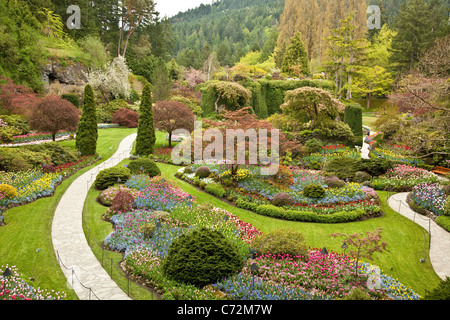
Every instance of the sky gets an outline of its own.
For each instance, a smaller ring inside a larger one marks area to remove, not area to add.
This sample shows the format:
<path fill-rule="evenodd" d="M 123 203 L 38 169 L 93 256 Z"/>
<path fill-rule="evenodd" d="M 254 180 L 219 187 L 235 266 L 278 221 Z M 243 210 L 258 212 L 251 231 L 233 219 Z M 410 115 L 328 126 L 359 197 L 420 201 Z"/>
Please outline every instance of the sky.
<path fill-rule="evenodd" d="M 155 0 L 156 4 L 156 11 L 160 12 L 160 17 L 168 16 L 169 18 L 175 15 L 181 11 L 182 12 L 186 11 L 189 9 L 195 8 L 202 4 L 211 4 L 212 0 Z"/>

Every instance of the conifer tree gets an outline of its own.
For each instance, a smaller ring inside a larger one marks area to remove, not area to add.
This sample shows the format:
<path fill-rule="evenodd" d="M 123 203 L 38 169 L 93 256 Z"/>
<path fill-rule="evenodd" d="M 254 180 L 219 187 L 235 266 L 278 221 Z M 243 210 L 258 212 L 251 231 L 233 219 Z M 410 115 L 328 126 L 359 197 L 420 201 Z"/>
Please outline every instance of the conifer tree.
<path fill-rule="evenodd" d="M 84 93 L 82 115 L 78 125 L 78 128 L 76 134 L 76 149 L 80 152 L 81 156 L 92 155 L 96 154 L 97 143 L 98 135 L 98 128 L 96 112 L 95 105 L 94 93 L 92 88 L 89 84 L 85 86 Z"/>
<path fill-rule="evenodd" d="M 142 156 L 147 156 L 153 153 L 155 147 L 156 137 L 154 125 L 154 119 L 153 115 L 152 104 L 151 89 L 150 84 L 146 84 L 143 89 L 141 97 L 141 103 L 139 113 L 139 120 L 137 133 L 136 146 L 136 154 Z"/>
<path fill-rule="evenodd" d="M 283 60 L 282 71 L 288 74 L 299 76 L 299 72 L 304 75 L 309 75 L 310 71 L 309 66 L 308 56 L 305 47 L 301 38 L 301 33 L 297 32 L 292 39 L 290 44 L 288 47 Z"/>

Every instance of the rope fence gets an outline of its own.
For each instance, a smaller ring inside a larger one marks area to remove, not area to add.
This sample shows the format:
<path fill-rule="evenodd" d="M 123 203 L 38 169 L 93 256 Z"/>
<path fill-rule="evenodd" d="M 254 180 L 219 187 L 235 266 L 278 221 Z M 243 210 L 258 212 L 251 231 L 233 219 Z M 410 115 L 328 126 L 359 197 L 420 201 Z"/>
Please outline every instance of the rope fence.
<path fill-rule="evenodd" d="M 431 236 L 431 223 L 432 219 L 425 217 L 424 217 L 413 210 L 411 209 L 409 205 L 402 200 L 397 199 L 392 196 L 390 196 L 389 199 L 390 201 L 391 199 L 398 203 L 398 208 L 397 212 L 400 213 L 401 213 L 402 206 L 409 210 L 409 211 L 413 213 L 413 221 L 416 222 L 416 216 L 417 216 L 424 221 L 428 221 L 428 232 Z"/>
<path fill-rule="evenodd" d="M 114 276 L 118 275 L 126 279 L 127 287 L 126 293 L 130 298 L 130 285 L 133 283 L 140 288 L 142 287 L 133 281 L 128 276 L 124 275 L 122 270 L 120 270 L 114 262 L 114 259 L 109 256 L 107 250 L 95 237 L 92 231 L 88 226 L 83 215 L 82 218 L 82 222 L 84 229 L 87 233 L 87 243 L 92 249 L 92 245 L 97 245 L 101 250 L 101 265 L 114 281 Z M 132 146 L 129 150 L 125 150 L 121 153 L 117 153 L 93 169 L 97 169 L 95 173 L 92 172 L 87 176 L 86 185 L 88 193 L 97 174 L 102 170 L 106 168 L 108 161 L 111 165 L 114 163 L 119 163 L 128 157 L 132 150 Z M 67 270 L 71 271 L 71 284 L 73 289 L 75 279 L 84 289 L 89 290 L 89 301 L 94 297 L 98 300 L 100 300 L 97 295 L 93 292 L 92 288 L 85 286 L 78 277 L 73 267 L 69 268 L 65 266 L 58 252 L 56 251 L 58 263 Z M 155 292 L 150 291 L 153 300 L 155 297 Z M 108 270 L 105 268 L 107 263 Z"/>

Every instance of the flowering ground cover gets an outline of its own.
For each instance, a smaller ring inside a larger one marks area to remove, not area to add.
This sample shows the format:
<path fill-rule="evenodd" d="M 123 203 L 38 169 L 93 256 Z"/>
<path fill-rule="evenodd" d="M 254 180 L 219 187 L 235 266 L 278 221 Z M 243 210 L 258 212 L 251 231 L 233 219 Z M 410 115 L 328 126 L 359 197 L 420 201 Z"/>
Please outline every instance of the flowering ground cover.
<path fill-rule="evenodd" d="M 360 159 L 361 156 L 359 150 L 342 145 L 329 145 L 321 147 L 319 152 L 316 152 L 302 158 L 303 162 L 307 165 L 323 162 L 327 160 L 331 160 L 340 157 L 350 157 L 356 159 Z"/>
<path fill-rule="evenodd" d="M 13 266 L 9 267 L 8 265 L 5 266 L 0 266 L 0 274 L 3 274 L 8 268 L 12 273 L 8 276 L 2 276 L 0 288 L 0 300 L 60 300 L 66 297 L 64 293 L 57 292 L 44 290 L 32 286 L 25 280 L 23 275 L 20 274 L 17 267 Z"/>
<path fill-rule="evenodd" d="M 414 157 L 411 151 L 412 149 L 411 147 L 402 145 L 394 144 L 385 144 L 379 145 L 378 143 L 372 151 L 373 155 L 377 157 L 381 157 L 392 161 L 401 162 L 413 166 L 424 164 L 424 162 L 422 159 L 418 159 Z"/>
<path fill-rule="evenodd" d="M 50 196 L 54 193 L 56 186 L 66 177 L 72 174 L 93 161 L 93 157 L 81 157 L 78 161 L 69 163 L 54 167 L 54 172 L 45 173 L 41 170 L 37 169 L 33 169 L 19 172 L 2 172 L 0 176 L 0 184 L 6 184 L 14 187 L 17 191 L 18 195 L 13 198 L 0 197 L 0 212 L 10 205 L 25 204 L 40 198 Z"/>
<path fill-rule="evenodd" d="M 436 183 L 440 180 L 435 174 L 427 170 L 411 166 L 406 164 L 404 165 L 395 165 L 393 169 L 388 170 L 385 174 L 377 178 L 372 179 L 373 188 L 377 190 L 402 191 L 410 191 L 415 186 L 420 183 Z"/>
<path fill-rule="evenodd" d="M 432 212 L 436 215 L 442 215 L 444 211 L 444 206 L 447 196 L 444 192 L 443 187 L 438 183 L 421 183 L 413 187 L 411 194 L 411 200 L 413 200 L 415 204 L 423 208 Z"/>

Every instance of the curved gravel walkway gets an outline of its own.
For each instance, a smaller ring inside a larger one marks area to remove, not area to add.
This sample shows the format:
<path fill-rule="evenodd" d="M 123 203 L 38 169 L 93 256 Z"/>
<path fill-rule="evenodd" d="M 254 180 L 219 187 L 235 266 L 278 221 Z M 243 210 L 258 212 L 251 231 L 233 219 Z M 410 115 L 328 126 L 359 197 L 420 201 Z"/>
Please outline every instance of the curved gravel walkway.
<path fill-rule="evenodd" d="M 421 226 L 430 233 L 430 254 L 429 258 L 436 273 L 444 280 L 446 276 L 450 277 L 450 233 L 445 230 L 437 224 L 433 220 L 423 216 L 413 211 L 406 202 L 407 195 L 410 193 L 406 192 L 404 193 L 398 193 L 392 196 L 388 200 L 389 206 L 395 211 L 412 220 Z"/>
<path fill-rule="evenodd" d="M 132 145 L 135 139 L 137 134 L 132 134 L 121 141 L 116 153 L 110 158 L 98 166 L 90 170 L 79 177 L 73 182 L 62 197 L 56 209 L 52 226 L 52 238 L 54 249 L 62 270 L 66 276 L 68 281 L 68 286 L 74 289 L 80 300 L 130 300 L 130 298 L 121 290 L 104 269 L 93 253 L 85 237 L 83 228 L 82 215 L 84 205 L 87 194 L 95 179 L 99 171 L 116 165 L 129 156 L 132 149 Z"/>

